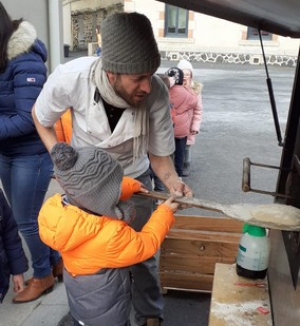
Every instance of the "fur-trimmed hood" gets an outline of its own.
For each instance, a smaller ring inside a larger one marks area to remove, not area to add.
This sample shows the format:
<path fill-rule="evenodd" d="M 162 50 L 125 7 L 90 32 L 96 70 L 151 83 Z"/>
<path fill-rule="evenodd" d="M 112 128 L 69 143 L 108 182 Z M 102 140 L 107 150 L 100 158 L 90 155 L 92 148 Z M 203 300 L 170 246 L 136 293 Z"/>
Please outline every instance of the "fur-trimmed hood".
<path fill-rule="evenodd" d="M 14 33 L 10 37 L 7 50 L 8 60 L 4 71 L 0 73 L 0 100 L 1 132 L 0 151 L 2 155 L 13 157 L 24 155 L 37 155 L 48 152 L 47 151 L 37 132 L 32 120 L 31 109 L 42 88 L 47 78 L 47 68 L 45 64 L 47 57 L 47 51 L 43 42 L 36 38 L 36 32 L 32 25 L 27 22 L 22 22 Z"/>
<path fill-rule="evenodd" d="M 9 60 L 13 59 L 21 54 L 26 53 L 30 51 L 34 51 L 41 56 L 44 62 L 47 60 L 47 51 L 45 45 L 41 41 L 37 39 L 37 33 L 33 25 L 26 21 L 20 23 L 18 28 L 12 35 L 8 43 L 7 54 Z"/>

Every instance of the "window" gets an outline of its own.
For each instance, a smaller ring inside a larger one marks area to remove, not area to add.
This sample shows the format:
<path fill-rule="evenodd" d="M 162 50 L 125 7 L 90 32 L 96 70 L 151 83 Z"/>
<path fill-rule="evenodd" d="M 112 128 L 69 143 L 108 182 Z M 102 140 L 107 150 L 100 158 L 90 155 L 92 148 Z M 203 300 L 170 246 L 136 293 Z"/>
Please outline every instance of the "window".
<path fill-rule="evenodd" d="M 184 38 L 188 36 L 188 11 L 185 9 L 180 8 L 170 5 L 166 5 L 165 16 L 165 37 L 180 37 Z"/>
<path fill-rule="evenodd" d="M 247 34 L 247 40 L 259 40 L 259 33 L 257 29 L 256 28 L 248 27 Z M 264 31 L 261 31 L 262 40 L 272 40 L 272 34 L 268 32 Z"/>

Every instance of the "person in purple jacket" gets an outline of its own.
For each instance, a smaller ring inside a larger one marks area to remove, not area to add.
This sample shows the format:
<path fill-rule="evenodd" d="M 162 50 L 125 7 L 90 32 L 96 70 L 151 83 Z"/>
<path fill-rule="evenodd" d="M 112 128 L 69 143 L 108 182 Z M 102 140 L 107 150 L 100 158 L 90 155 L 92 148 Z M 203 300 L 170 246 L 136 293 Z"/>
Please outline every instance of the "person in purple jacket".
<path fill-rule="evenodd" d="M 9 288 L 10 280 L 10 275 L 12 275 L 12 279 L 15 292 L 21 292 L 24 288 L 24 274 L 28 269 L 28 263 L 22 245 L 21 239 L 18 232 L 18 228 L 10 207 L 7 202 L 2 190 L 0 188 L 0 302 L 1 304 Z"/>
<path fill-rule="evenodd" d="M 37 132 L 31 116 L 31 109 L 42 88 L 47 76 L 47 70 L 45 64 L 47 57 L 47 51 L 44 44 L 38 39 L 35 28 L 28 22 L 22 19 L 16 20 L 11 19 L 0 1 L 0 177 L 4 192 L 12 210 L 19 229 L 30 251 L 33 271 L 33 277 L 27 282 L 28 286 L 12 300 L 16 303 L 29 302 L 52 290 L 54 285 L 54 277 L 62 277 L 63 264 L 58 252 L 52 250 L 40 240 L 37 220 L 39 211 L 43 202 L 53 171 L 53 163 L 46 149 Z"/>

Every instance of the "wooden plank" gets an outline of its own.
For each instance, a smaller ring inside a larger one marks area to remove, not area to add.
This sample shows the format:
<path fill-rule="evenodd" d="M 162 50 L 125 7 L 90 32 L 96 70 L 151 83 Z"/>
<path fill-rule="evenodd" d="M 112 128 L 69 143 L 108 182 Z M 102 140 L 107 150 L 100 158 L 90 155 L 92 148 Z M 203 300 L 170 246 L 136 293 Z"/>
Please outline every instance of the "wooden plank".
<path fill-rule="evenodd" d="M 175 214 L 175 222 L 173 226 L 174 229 L 187 229 L 192 230 L 211 231 L 215 231 L 233 233 L 242 233 L 243 223 L 237 220 L 231 219 L 224 217 L 213 217 L 201 216 L 187 215 L 183 215 Z"/>
<path fill-rule="evenodd" d="M 212 298 L 211 303 L 209 321 L 209 326 L 239 326 L 243 325 L 248 326 L 272 326 L 271 308 L 269 296 L 267 279 L 263 280 L 252 280 L 241 277 L 236 274 L 235 266 L 223 264 L 216 264 L 215 274 L 213 284 Z M 259 306 L 270 312 L 265 314 L 258 310 Z M 259 287 L 254 285 L 258 283 L 266 285 L 264 287 Z"/>
<path fill-rule="evenodd" d="M 213 275 L 200 274 L 196 273 L 192 274 L 186 273 L 164 272 L 160 274 L 161 288 L 177 288 L 182 289 L 202 291 L 206 291 L 211 292 L 212 288 L 213 280 Z"/>
<path fill-rule="evenodd" d="M 167 271 L 173 271 L 180 272 L 195 273 L 214 274 L 215 266 L 216 263 L 223 263 L 232 264 L 235 262 L 235 258 L 231 257 L 221 257 L 223 256 L 216 257 L 212 256 L 206 257 L 184 256 L 172 255 L 173 256 L 167 255 L 161 255 L 160 260 L 160 272 Z"/>
<path fill-rule="evenodd" d="M 161 254 L 179 254 L 185 256 L 189 255 L 200 256 L 228 257 L 235 257 L 238 249 L 239 238 L 237 238 L 235 242 L 226 243 L 225 240 L 222 242 L 213 242 L 213 240 L 208 241 L 198 240 L 194 240 L 192 241 L 184 239 L 166 239 L 162 245 L 161 250 Z"/>
<path fill-rule="evenodd" d="M 217 232 L 201 231 L 187 230 L 171 229 L 168 234 L 166 238 L 167 239 L 171 238 L 174 239 L 198 240 L 202 240 L 218 242 L 222 243 L 225 242 L 234 242 L 238 240 L 239 242 L 241 235 L 241 233 L 235 233 Z"/>

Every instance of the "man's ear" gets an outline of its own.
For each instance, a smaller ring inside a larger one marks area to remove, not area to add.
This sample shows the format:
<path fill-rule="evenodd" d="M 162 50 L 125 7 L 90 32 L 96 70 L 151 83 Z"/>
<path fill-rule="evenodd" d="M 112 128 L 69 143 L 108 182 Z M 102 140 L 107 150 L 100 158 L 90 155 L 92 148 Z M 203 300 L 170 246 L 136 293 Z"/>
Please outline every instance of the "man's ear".
<path fill-rule="evenodd" d="M 111 85 L 114 85 L 115 81 L 116 81 L 117 75 L 113 73 L 109 72 L 107 72 L 107 76 L 109 81 Z"/>

